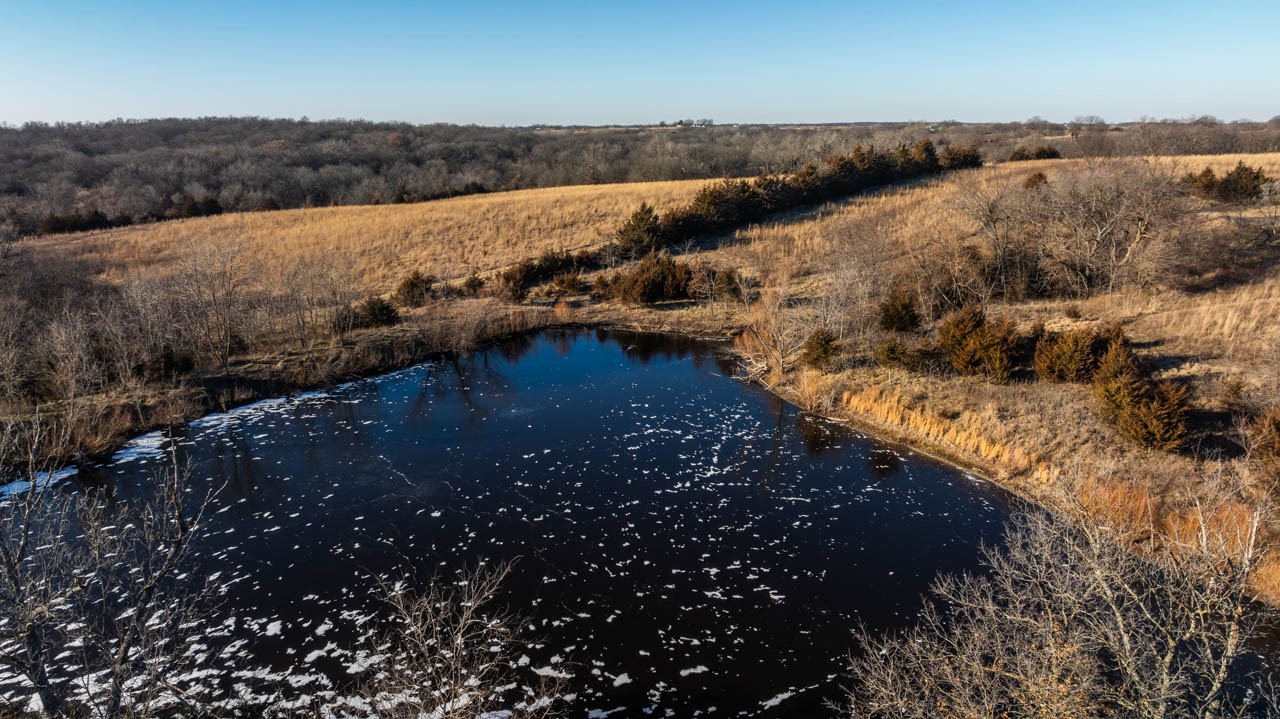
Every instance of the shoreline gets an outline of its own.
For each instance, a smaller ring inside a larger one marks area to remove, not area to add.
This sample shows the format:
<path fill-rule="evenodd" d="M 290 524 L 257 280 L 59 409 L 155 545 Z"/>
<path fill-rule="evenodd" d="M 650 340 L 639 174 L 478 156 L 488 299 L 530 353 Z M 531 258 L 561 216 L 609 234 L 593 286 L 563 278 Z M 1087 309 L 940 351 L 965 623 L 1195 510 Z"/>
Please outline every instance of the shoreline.
<path fill-rule="evenodd" d="M 1142 494 L 1113 478 L 1092 479 L 1079 465 L 1073 471 L 1011 442 L 1002 444 L 962 425 L 963 412 L 954 417 L 939 416 L 928 407 L 913 407 L 897 386 L 873 376 L 851 384 L 848 376 L 801 370 L 777 386 L 738 377 L 799 410 L 944 463 L 1058 515 L 1075 515 L 1075 521 L 1088 521 L 1108 528 L 1140 552 L 1167 552 L 1176 540 L 1177 523 L 1186 519 L 1185 513 L 1159 506 L 1164 497 Z M 730 343 L 737 327 L 728 322 L 677 330 L 665 322 L 650 322 L 601 307 L 587 317 L 555 312 L 545 305 L 508 305 L 498 324 L 491 323 L 464 347 L 443 348 L 424 336 L 424 326 L 413 323 L 364 332 L 335 347 L 244 357 L 233 366 L 242 372 L 227 378 L 207 374 L 177 388 L 165 388 L 162 393 L 185 393 L 198 399 L 181 405 L 177 413 L 131 424 L 102 443 L 97 452 L 79 454 L 48 465 L 53 471 L 103 462 L 134 438 L 267 399 L 288 397 L 394 372 L 425 362 L 488 349 L 506 339 L 553 330 L 606 330 L 671 335 L 704 342 Z M 1280 605 L 1280 589 L 1271 580 L 1280 574 L 1280 557 L 1273 552 L 1262 568 L 1267 576 L 1260 578 L 1255 596 L 1269 605 Z M 807 404 L 795 382 L 815 376 L 829 385 L 823 407 Z M 289 375 L 290 370 L 311 369 L 322 356 L 332 371 L 322 375 Z M 1125 514 L 1134 498 L 1158 503 L 1137 514 Z M 231 381 L 232 396 L 217 393 L 218 383 Z M 722 349 L 736 358 L 743 356 L 731 343 Z"/>

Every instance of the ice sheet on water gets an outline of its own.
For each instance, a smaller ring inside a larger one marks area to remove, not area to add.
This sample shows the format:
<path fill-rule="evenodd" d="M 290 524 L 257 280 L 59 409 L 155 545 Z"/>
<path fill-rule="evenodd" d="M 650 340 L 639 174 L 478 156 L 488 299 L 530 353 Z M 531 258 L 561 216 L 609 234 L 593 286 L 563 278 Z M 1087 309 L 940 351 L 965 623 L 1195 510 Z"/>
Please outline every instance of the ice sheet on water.
<path fill-rule="evenodd" d="M 69 467 L 51 472 L 38 472 L 33 480 L 18 480 L 0 486 L 0 501 L 4 500 L 29 491 L 34 487 L 37 492 L 41 492 L 77 474 L 79 469 L 73 467 Z"/>

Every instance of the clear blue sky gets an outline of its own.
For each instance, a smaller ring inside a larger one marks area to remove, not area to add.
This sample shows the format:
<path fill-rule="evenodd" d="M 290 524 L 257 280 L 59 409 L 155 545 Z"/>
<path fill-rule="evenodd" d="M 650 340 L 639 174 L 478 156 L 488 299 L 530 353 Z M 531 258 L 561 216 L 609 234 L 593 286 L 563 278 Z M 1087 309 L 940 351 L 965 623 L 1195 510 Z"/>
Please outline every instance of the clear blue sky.
<path fill-rule="evenodd" d="M 1280 0 L 1055 1 L 881 2 L 468 2 L 244 2 L 0 0 L 0 122 L 218 115 L 367 119 L 490 124 L 634 124 L 692 117 L 727 122 L 822 122 L 876 120 L 1023 120 L 1035 114 L 1058 121 L 1093 114 L 1112 121 L 1211 114 L 1225 120 L 1280 116 Z"/>

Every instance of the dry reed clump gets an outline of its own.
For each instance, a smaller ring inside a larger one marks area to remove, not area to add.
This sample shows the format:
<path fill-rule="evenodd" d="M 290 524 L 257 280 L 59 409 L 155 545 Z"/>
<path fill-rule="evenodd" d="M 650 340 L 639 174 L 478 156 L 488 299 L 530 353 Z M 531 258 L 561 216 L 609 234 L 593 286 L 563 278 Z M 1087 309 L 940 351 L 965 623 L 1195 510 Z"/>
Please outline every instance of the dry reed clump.
<path fill-rule="evenodd" d="M 439 277 L 460 278 L 474 272 L 487 273 L 548 250 L 585 248 L 608 242 L 620 218 L 642 201 L 664 210 L 688 202 L 706 181 L 682 181 L 609 185 L 578 186 L 475 195 L 416 204 L 339 207 L 220 215 L 39 239 L 31 243 L 38 250 L 76 257 L 113 279 L 131 273 L 170 274 L 198 248 L 217 238 L 238 237 L 245 262 L 268 267 L 296 265 L 310 261 L 336 262 L 348 267 L 362 292 L 387 292 L 409 266 Z"/>
<path fill-rule="evenodd" d="M 1008 475 L 1019 475 L 1035 469 L 1040 463 L 1039 458 L 1021 447 L 993 438 L 989 432 L 990 426 L 979 414 L 965 410 L 954 416 L 944 416 L 927 408 L 914 406 L 897 393 L 880 385 L 871 384 L 857 390 L 845 390 L 841 396 L 841 405 L 861 417 L 883 426 L 914 435 L 953 454 L 968 457 Z"/>
<path fill-rule="evenodd" d="M 1149 538 L 1153 530 L 1158 527 L 1162 516 L 1160 499 L 1146 489 L 1129 484 L 1086 477 L 1081 480 L 1076 491 L 1076 497 L 1082 509 L 1094 520 L 1112 530 L 1135 540 Z"/>
<path fill-rule="evenodd" d="M 1255 571 L 1251 585 L 1256 596 L 1261 600 L 1273 606 L 1280 603 L 1280 551 L 1273 549 L 1264 554 Z"/>

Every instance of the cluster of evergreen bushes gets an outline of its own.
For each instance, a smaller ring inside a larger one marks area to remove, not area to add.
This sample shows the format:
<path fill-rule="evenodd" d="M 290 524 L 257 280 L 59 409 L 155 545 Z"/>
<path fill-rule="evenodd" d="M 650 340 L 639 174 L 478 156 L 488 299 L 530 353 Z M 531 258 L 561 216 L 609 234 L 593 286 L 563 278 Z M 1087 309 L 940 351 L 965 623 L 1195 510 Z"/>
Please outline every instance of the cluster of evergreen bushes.
<path fill-rule="evenodd" d="M 432 275 L 425 274 L 419 270 L 415 270 L 402 279 L 391 296 L 391 300 L 395 305 L 408 308 L 420 307 L 424 305 L 436 295 L 435 286 L 437 278 Z"/>
<path fill-rule="evenodd" d="M 660 216 L 648 204 L 642 204 L 616 232 L 617 247 L 633 256 L 639 256 L 708 232 L 723 231 L 761 220 L 770 214 L 850 195 L 881 185 L 935 174 L 947 170 L 982 166 L 982 157 L 975 147 L 944 146 L 940 153 L 929 139 L 923 139 L 910 146 L 901 144 L 887 152 L 866 146 L 857 146 L 849 156 L 834 156 L 824 160 L 821 166 L 809 164 L 798 172 L 787 175 L 763 175 L 751 180 L 728 179 L 703 187 L 688 204 Z"/>
<path fill-rule="evenodd" d="M 880 328 L 892 333 L 873 348 L 873 358 L 879 365 L 932 374 L 952 372 L 967 376 L 980 376 L 998 384 L 1012 381 L 1015 370 L 1026 361 L 1022 338 L 1017 332 L 1013 322 L 1005 318 L 989 319 L 981 305 L 971 304 L 944 317 L 939 326 L 936 339 L 922 338 L 911 343 L 904 335 L 920 327 L 919 317 L 908 297 L 895 292 L 881 305 Z"/>
<path fill-rule="evenodd" d="M 1019 334 L 1012 320 L 988 318 L 981 305 L 972 304 L 941 319 L 935 338 L 923 337 L 913 339 L 907 334 L 917 328 L 902 296 L 892 294 L 881 307 L 881 328 L 892 332 L 873 348 L 873 359 L 880 365 L 931 374 L 953 373 L 969 376 L 981 376 L 994 383 L 1007 383 L 1029 361 L 1041 381 L 1060 383 L 1091 383 L 1100 416 L 1127 438 L 1143 446 L 1164 451 L 1183 450 L 1189 438 L 1189 390 L 1182 383 L 1155 380 L 1152 368 L 1135 356 L 1119 327 L 1100 332 L 1093 329 L 1074 330 L 1059 334 L 1046 334 L 1039 328 L 1026 337 Z M 1275 431 L 1256 433 L 1265 437 L 1280 437 L 1280 411 L 1276 412 Z M 806 363 L 810 354 L 819 355 L 820 339 L 810 339 L 814 352 L 806 345 Z"/>
<path fill-rule="evenodd" d="M 548 250 L 537 258 L 527 259 L 506 268 L 497 277 L 497 294 L 511 301 L 519 301 L 525 298 L 530 288 L 539 283 L 551 281 L 562 275 L 579 275 L 583 272 L 600 268 L 603 264 L 600 251 L 586 250 L 574 253 L 563 250 Z"/>
<path fill-rule="evenodd" d="M 938 336 L 938 347 L 958 374 L 969 376 L 982 376 L 993 382 L 1002 384 L 1011 381 L 1016 365 L 1020 363 L 1018 352 L 1020 344 L 1015 324 L 1006 318 L 989 319 L 981 305 L 972 304 L 944 318 L 939 327 Z"/>
<path fill-rule="evenodd" d="M 1042 145 L 1030 149 L 1024 148 L 1017 148 L 1009 155 L 1009 162 L 1052 159 L 1061 159 L 1061 153 L 1057 148 L 1047 145 Z"/>
<path fill-rule="evenodd" d="M 1189 435 L 1188 420 L 1188 391 L 1185 385 L 1168 381 L 1156 381 L 1149 366 L 1136 357 L 1119 327 L 1101 333 L 1089 328 L 1076 330 L 1057 335 L 1043 335 L 1036 347 L 1034 364 L 1038 377 L 1053 382 L 1091 382 L 1101 416 L 1128 438 L 1144 446 L 1165 451 L 1176 451 L 1184 448 Z"/>
<path fill-rule="evenodd" d="M 604 275 L 597 279 L 592 291 L 592 299 L 620 301 L 635 304 L 650 304 L 655 302 L 690 298 L 695 271 L 686 264 L 678 261 L 664 253 L 650 252 L 633 268 Z"/>
<path fill-rule="evenodd" d="M 605 257 L 620 255 L 631 258 L 645 258 L 645 271 L 653 270 L 659 260 L 648 257 L 704 233 L 727 230 L 761 220 L 769 214 L 848 195 L 883 184 L 934 174 L 947 170 L 981 166 L 982 159 L 976 148 L 947 145 L 939 153 L 930 140 L 923 139 L 911 146 L 902 144 L 887 153 L 859 145 L 850 156 L 828 158 L 820 167 L 811 164 L 791 175 L 764 175 L 751 180 L 728 179 L 703 187 L 688 204 L 661 216 L 648 203 L 642 203 L 616 230 L 613 242 L 604 250 L 584 250 L 576 253 L 554 250 L 505 268 L 497 277 L 497 294 L 511 301 L 523 300 L 532 286 L 564 277 L 556 288 L 566 293 L 581 285 L 580 274 L 606 266 Z M 597 297 L 629 301 L 655 301 L 690 297 L 690 289 L 675 293 L 620 288 L 606 283 L 625 282 L 635 273 L 616 273 L 596 292 Z M 730 278 L 723 278 L 717 294 L 729 292 Z M 643 285 L 649 280 L 638 276 L 635 281 Z M 654 300 L 635 299 L 653 296 Z"/>
<path fill-rule="evenodd" d="M 1260 168 L 1250 166 L 1241 161 L 1234 168 L 1219 178 L 1212 169 L 1207 167 L 1198 174 L 1189 173 L 1182 178 L 1184 183 L 1190 186 L 1193 193 L 1199 196 L 1224 202 L 1239 203 L 1257 200 L 1262 196 L 1263 186 L 1272 181 Z"/>

